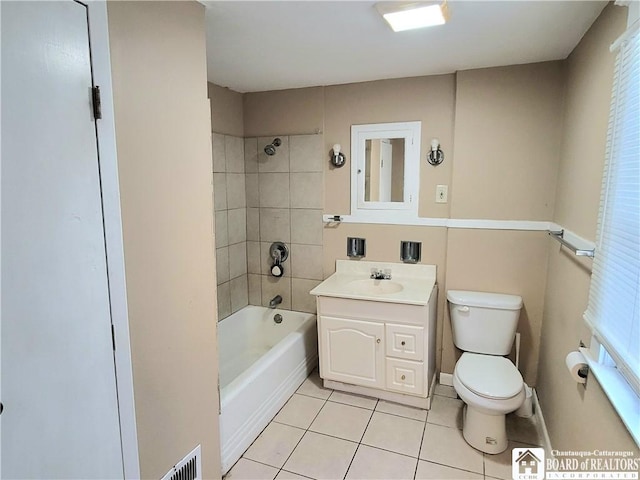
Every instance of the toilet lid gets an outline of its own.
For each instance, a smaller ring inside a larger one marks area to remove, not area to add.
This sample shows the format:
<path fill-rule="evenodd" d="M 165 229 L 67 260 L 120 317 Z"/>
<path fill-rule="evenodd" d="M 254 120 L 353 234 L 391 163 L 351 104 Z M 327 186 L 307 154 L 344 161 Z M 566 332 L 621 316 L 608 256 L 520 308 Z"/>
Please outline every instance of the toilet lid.
<path fill-rule="evenodd" d="M 511 361 L 503 357 L 469 353 L 465 352 L 456 364 L 455 372 L 459 379 L 468 389 L 481 396 L 495 399 L 510 398 L 518 394 L 523 389 L 523 378 Z"/>

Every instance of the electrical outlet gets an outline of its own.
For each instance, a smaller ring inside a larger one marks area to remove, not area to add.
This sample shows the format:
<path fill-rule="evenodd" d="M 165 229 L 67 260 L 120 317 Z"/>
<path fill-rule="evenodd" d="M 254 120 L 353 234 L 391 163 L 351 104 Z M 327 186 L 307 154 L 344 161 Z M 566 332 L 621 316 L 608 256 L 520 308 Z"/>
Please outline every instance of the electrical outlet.
<path fill-rule="evenodd" d="M 448 186 L 446 185 L 437 185 L 436 188 L 436 203 L 447 203 L 448 199 Z"/>

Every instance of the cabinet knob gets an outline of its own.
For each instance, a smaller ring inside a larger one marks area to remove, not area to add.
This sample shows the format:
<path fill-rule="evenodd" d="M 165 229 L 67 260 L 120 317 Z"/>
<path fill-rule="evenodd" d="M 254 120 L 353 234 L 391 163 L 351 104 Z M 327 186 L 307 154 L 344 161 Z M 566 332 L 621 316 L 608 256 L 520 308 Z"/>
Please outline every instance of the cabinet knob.
<path fill-rule="evenodd" d="M 380 344 L 381 340 L 379 337 L 376 341 L 376 343 Z"/>
<path fill-rule="evenodd" d="M 401 343 L 402 346 L 405 346 L 405 343 L 407 342 L 403 341 Z"/>
<path fill-rule="evenodd" d="M 406 376 L 405 378 L 405 375 L 402 375 L 401 378 L 401 380 L 405 380 Z"/>

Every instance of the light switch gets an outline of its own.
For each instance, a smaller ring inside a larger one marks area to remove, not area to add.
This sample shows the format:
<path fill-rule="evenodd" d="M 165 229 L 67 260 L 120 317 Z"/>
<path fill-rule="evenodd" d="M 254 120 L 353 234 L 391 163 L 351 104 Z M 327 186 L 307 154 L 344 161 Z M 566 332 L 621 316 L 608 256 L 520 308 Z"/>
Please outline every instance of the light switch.
<path fill-rule="evenodd" d="M 447 203 L 448 199 L 448 186 L 446 185 L 437 185 L 436 188 L 436 203 Z"/>

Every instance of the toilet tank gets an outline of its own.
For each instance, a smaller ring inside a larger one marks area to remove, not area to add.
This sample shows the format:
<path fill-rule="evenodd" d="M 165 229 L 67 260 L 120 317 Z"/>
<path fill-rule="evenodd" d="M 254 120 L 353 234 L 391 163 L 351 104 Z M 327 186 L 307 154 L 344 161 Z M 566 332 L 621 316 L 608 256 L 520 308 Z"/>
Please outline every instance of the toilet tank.
<path fill-rule="evenodd" d="M 495 355 L 507 355 L 511 350 L 518 323 L 519 315 L 522 305 L 522 300 L 521 296 L 502 294 L 456 290 L 449 290 L 446 295 L 449 302 L 454 344 L 461 350 L 470 352 Z"/>

